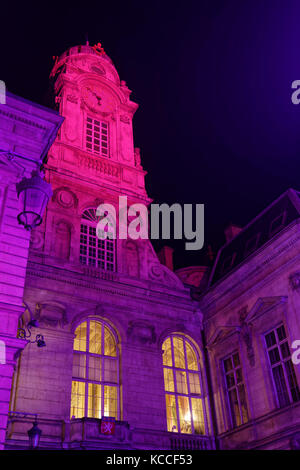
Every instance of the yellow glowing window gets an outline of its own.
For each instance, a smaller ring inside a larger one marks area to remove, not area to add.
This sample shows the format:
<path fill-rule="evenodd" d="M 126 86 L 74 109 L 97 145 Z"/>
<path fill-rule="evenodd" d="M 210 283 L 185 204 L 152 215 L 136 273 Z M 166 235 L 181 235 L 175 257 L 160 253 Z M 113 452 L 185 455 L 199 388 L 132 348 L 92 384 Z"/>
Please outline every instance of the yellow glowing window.
<path fill-rule="evenodd" d="M 190 341 L 182 335 L 174 334 L 167 338 L 164 342 L 162 347 L 163 353 L 163 366 L 166 400 L 167 427 L 169 432 L 176 432 L 190 434 L 207 434 L 207 424 L 202 385 L 197 351 Z"/>
<path fill-rule="evenodd" d="M 116 336 L 109 325 L 98 319 L 89 319 L 78 326 L 75 331 L 73 361 L 73 373 L 70 418 L 77 418 L 88 417 L 101 419 L 102 416 L 109 416 L 120 420 L 119 403 L 119 360 Z"/>

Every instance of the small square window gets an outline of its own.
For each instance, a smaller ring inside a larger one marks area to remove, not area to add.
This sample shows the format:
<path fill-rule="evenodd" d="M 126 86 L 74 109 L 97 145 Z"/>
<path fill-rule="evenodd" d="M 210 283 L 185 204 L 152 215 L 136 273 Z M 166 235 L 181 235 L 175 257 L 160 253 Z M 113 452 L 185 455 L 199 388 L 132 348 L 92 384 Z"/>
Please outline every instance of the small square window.
<path fill-rule="evenodd" d="M 106 157 L 109 155 L 108 148 L 108 124 L 99 121 L 88 117 L 86 124 L 86 149 L 93 152 L 97 154 L 101 154 Z"/>

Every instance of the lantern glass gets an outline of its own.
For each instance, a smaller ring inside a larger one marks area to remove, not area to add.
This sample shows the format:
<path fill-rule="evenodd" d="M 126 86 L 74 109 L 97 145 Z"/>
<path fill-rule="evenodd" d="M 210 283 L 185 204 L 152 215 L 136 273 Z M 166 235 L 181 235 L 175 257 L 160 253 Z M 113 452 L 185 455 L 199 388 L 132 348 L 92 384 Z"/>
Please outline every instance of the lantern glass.
<path fill-rule="evenodd" d="M 17 189 L 21 211 L 18 216 L 18 220 L 20 224 L 24 225 L 25 229 L 29 230 L 40 225 L 42 221 L 42 217 L 49 199 L 52 194 L 51 186 L 47 182 L 43 180 L 38 172 L 34 171 L 31 178 L 23 178 L 23 180 L 17 184 Z"/>
<path fill-rule="evenodd" d="M 37 422 L 36 420 L 33 424 L 33 427 L 27 432 L 29 439 L 29 444 L 31 449 L 37 449 L 39 445 L 40 437 L 42 433 L 42 432 L 38 427 Z"/>

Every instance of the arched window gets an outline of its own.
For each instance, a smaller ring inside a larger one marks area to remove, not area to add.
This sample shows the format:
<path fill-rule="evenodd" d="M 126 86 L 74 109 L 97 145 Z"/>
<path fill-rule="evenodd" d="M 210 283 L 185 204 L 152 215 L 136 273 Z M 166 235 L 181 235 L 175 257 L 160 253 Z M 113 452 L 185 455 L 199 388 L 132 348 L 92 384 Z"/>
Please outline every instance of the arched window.
<path fill-rule="evenodd" d="M 71 408 L 70 416 L 76 418 L 87 417 L 100 418 L 106 416 L 120 418 L 119 401 L 119 363 L 117 343 L 115 335 L 111 328 L 103 321 L 99 320 L 89 319 L 82 323 L 76 328 L 75 333 L 73 359 L 73 376 L 72 385 Z"/>
<path fill-rule="evenodd" d="M 114 271 L 116 263 L 115 240 L 110 238 L 102 239 L 97 237 L 96 229 L 99 218 L 96 214 L 96 208 L 91 208 L 84 211 L 82 215 L 80 239 L 80 263 L 86 265 L 97 267 L 109 271 Z"/>
<path fill-rule="evenodd" d="M 181 335 L 174 334 L 167 338 L 164 342 L 162 347 L 163 351 L 163 362 L 166 404 L 167 421 L 168 431 L 193 434 L 207 434 L 207 430 L 200 372 L 199 362 L 197 353 L 191 342 Z"/>

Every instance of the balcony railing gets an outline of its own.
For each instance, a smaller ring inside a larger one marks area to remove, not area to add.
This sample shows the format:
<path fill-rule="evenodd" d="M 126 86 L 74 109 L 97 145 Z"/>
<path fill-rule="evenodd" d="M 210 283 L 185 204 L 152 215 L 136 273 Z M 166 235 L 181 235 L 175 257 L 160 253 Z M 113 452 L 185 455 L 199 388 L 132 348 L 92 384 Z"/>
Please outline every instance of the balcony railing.
<path fill-rule="evenodd" d="M 189 436 L 191 437 L 183 436 L 176 436 L 170 438 L 171 450 L 208 450 L 215 449 L 215 445 L 214 441 L 211 437 L 198 435 L 196 436 Z"/>
<path fill-rule="evenodd" d="M 82 448 L 104 450 L 112 449 L 185 450 L 208 450 L 215 449 L 215 442 L 213 437 L 200 435 L 177 434 L 169 432 L 142 428 L 131 428 L 127 422 L 121 421 L 116 421 L 114 435 L 105 435 L 101 433 L 101 420 L 92 418 L 85 418 L 69 420 L 66 421 L 39 417 L 39 427 L 42 431 L 39 448 L 44 449 L 78 449 Z M 24 412 L 24 417 L 20 414 L 9 416 L 6 440 L 6 449 L 21 449 L 28 448 L 28 437 L 27 432 L 32 425 L 32 419 Z"/>

